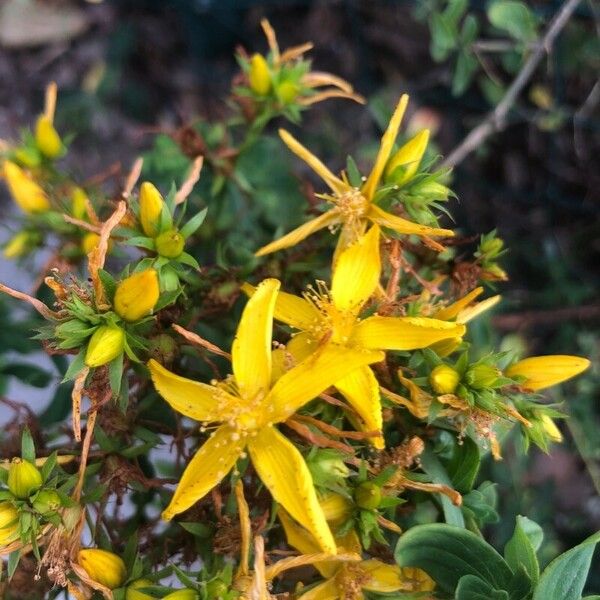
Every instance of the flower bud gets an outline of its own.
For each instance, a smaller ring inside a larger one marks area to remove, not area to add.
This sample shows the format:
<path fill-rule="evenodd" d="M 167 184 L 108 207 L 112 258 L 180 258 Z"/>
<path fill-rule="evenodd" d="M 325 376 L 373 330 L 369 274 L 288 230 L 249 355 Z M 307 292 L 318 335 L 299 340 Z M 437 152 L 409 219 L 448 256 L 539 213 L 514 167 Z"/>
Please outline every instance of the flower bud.
<path fill-rule="evenodd" d="M 145 579 L 138 579 L 128 586 L 126 591 L 125 600 L 152 600 L 155 598 L 139 590 L 149 587 L 154 585 L 152 581 Z"/>
<path fill-rule="evenodd" d="M 526 358 L 512 365 L 505 370 L 505 375 L 510 378 L 519 376 L 525 378 L 523 386 L 531 390 L 536 391 L 551 387 L 576 376 L 585 370 L 591 365 L 588 359 L 576 356 L 562 355 L 546 355 Z"/>
<path fill-rule="evenodd" d="M 491 387 L 495 384 L 501 372 L 495 367 L 484 364 L 476 364 L 467 370 L 465 377 L 465 382 L 473 389 L 479 390 Z"/>
<path fill-rule="evenodd" d="M 85 358 L 85 364 L 89 367 L 93 368 L 101 366 L 111 361 L 122 353 L 124 346 L 125 334 L 121 328 L 113 326 L 104 325 L 97 328 L 91 337 L 87 347 Z"/>
<path fill-rule="evenodd" d="M 17 205 L 26 213 L 30 214 L 44 212 L 50 209 L 50 204 L 46 195 L 42 188 L 31 179 L 29 175 L 14 163 L 10 161 L 5 161 L 3 172 L 10 192 Z"/>
<path fill-rule="evenodd" d="M 363 509 L 372 510 L 376 509 L 379 505 L 381 501 L 381 488 L 372 482 L 366 481 L 357 486 L 354 491 L 354 499 L 357 506 Z"/>
<path fill-rule="evenodd" d="M 87 209 L 88 197 L 86 193 L 83 189 L 79 187 L 74 187 L 71 193 L 71 212 L 72 216 L 76 218 L 81 220 L 85 218 L 87 214 Z"/>
<path fill-rule="evenodd" d="M 269 92 L 271 88 L 271 78 L 267 61 L 261 54 L 254 54 L 250 60 L 249 81 L 250 87 L 257 95 L 266 96 Z"/>
<path fill-rule="evenodd" d="M 503 240 L 499 238 L 490 238 L 492 239 L 487 239 L 480 244 L 479 249 L 482 254 L 489 255 L 493 257 L 497 256 L 503 248 L 504 244 Z"/>
<path fill-rule="evenodd" d="M 505 281 L 509 278 L 507 274 L 498 264 L 492 264 L 485 267 L 482 273 L 481 278 L 482 280 L 491 281 Z"/>
<path fill-rule="evenodd" d="M 163 600 L 198 600 L 198 595 L 196 591 L 189 589 L 182 589 L 173 592 L 164 597 Z"/>
<path fill-rule="evenodd" d="M 415 194 L 425 196 L 439 200 L 444 200 L 448 198 L 451 192 L 450 188 L 438 182 L 429 180 L 429 181 L 426 180 L 415 185 L 414 190 Z"/>
<path fill-rule="evenodd" d="M 27 499 L 29 496 L 40 488 L 43 482 L 42 476 L 39 470 L 33 464 L 28 461 L 20 459 L 14 459 L 9 467 L 7 484 L 10 492 L 16 497 L 20 499 Z"/>
<path fill-rule="evenodd" d="M 299 87 L 295 84 L 289 81 L 285 81 L 277 86 L 277 95 L 283 104 L 288 104 L 292 102 L 297 98 L 299 91 Z"/>
<path fill-rule="evenodd" d="M 178 344 L 173 337 L 165 333 L 161 333 L 150 339 L 150 344 L 149 351 L 153 358 L 163 365 L 172 363 L 177 355 L 179 345 Z"/>
<path fill-rule="evenodd" d="M 151 313 L 159 298 L 160 292 L 157 271 L 151 268 L 129 276 L 118 285 L 115 293 L 114 302 L 114 308 L 117 314 L 126 321 L 133 322 L 145 317 Z"/>
<path fill-rule="evenodd" d="M 92 232 L 87 232 L 84 236 L 81 241 L 81 250 L 86 256 L 93 250 L 97 247 L 100 240 L 100 236 L 96 233 Z"/>
<path fill-rule="evenodd" d="M 229 589 L 228 585 L 223 581 L 219 579 L 214 580 L 209 582 L 206 586 L 206 590 L 208 598 L 217 600 L 224 597 L 228 593 Z"/>
<path fill-rule="evenodd" d="M 548 437 L 554 442 L 559 443 L 563 442 L 563 436 L 553 419 L 549 415 L 543 414 L 540 419 L 543 428 Z"/>
<path fill-rule="evenodd" d="M 17 258 L 27 253 L 31 247 L 30 243 L 31 239 L 30 232 L 22 231 L 11 238 L 5 246 L 3 250 L 3 255 L 9 259 Z"/>
<path fill-rule="evenodd" d="M 43 515 L 57 510 L 61 505 L 61 500 L 59 495 L 54 489 L 42 489 L 36 496 L 33 502 L 33 508 L 39 513 Z"/>
<path fill-rule="evenodd" d="M 139 199 L 140 211 L 140 220 L 143 232 L 149 237 L 154 237 L 158 234 L 160 226 L 160 220 L 164 202 L 162 196 L 156 187 L 151 182 L 142 182 L 140 189 Z"/>
<path fill-rule="evenodd" d="M 92 580 L 112 590 L 121 586 L 127 578 L 126 567 L 122 559 L 114 553 L 96 548 L 89 549 L 81 549 L 78 554 L 78 562 Z"/>
<path fill-rule="evenodd" d="M 35 139 L 37 147 L 43 155 L 50 159 L 54 159 L 61 155 L 63 149 L 63 145 L 61 139 L 49 117 L 45 115 L 40 115 L 36 123 L 35 130 Z"/>
<path fill-rule="evenodd" d="M 15 160 L 21 165 L 28 168 L 34 168 L 40 165 L 41 159 L 40 153 L 37 149 L 28 147 L 22 147 L 15 150 L 14 155 Z"/>
<path fill-rule="evenodd" d="M 183 251 L 185 244 L 185 238 L 175 229 L 170 229 L 156 237 L 155 242 L 156 249 L 159 255 L 168 258 L 177 258 Z"/>
<path fill-rule="evenodd" d="M 16 508 L 10 502 L 0 502 L 0 549 L 14 541 L 18 538 L 19 524 L 18 522 L 19 514 Z"/>
<path fill-rule="evenodd" d="M 430 385 L 437 394 L 451 394 L 455 391 L 460 379 L 459 373 L 452 368 L 446 365 L 442 364 L 435 367 L 431 372 L 429 378 Z"/>
<path fill-rule="evenodd" d="M 404 167 L 399 174 L 393 176 L 394 183 L 401 185 L 407 182 L 414 176 L 418 169 L 419 165 L 427 147 L 430 133 L 428 129 L 424 129 L 418 133 L 400 148 L 391 158 L 386 169 L 387 176 L 392 176 L 397 168 L 401 166 Z"/>

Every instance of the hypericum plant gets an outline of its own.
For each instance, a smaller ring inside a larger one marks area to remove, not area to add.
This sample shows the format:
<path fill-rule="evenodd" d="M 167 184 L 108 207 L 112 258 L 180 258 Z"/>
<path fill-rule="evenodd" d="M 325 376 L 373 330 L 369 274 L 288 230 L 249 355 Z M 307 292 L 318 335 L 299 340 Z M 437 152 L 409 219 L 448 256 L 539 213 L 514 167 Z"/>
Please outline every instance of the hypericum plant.
<path fill-rule="evenodd" d="M 471 257 L 462 255 L 462 278 L 453 277 L 455 230 L 439 227 L 449 198 L 448 173 L 424 158 L 430 132 L 423 130 L 402 144 L 397 140 L 408 97 L 401 96 L 367 177 L 352 158 L 338 176 L 286 131 L 279 132 L 285 146 L 263 132 L 269 120 L 281 115 L 294 120 L 315 102 L 332 96 L 362 101 L 340 78 L 312 71 L 303 56 L 309 45 L 280 52 L 272 28 L 263 21 L 270 48 L 268 56 L 239 54 L 242 71 L 233 90 L 239 112 L 222 123 L 199 122 L 168 146 L 175 154 L 171 189 L 153 173 L 161 162 L 161 144 L 152 151 L 143 183 L 134 191 L 143 166 L 137 160 L 119 195 L 107 196 L 102 189 L 86 190 L 61 169 L 60 158 L 68 150 L 53 126 L 55 86 L 49 87 L 46 111 L 19 144 L 6 144 L 2 168 L 9 191 L 24 214 L 22 228 L 5 248 L 5 255 L 16 259 L 57 238 L 63 244 L 56 260 L 69 260 L 70 273 L 56 262 L 40 278 L 55 296 L 51 302 L 0 284 L 0 290 L 31 305 L 43 318 L 38 335 L 65 382 L 73 382 L 35 425 L 38 459 L 31 434 L 23 434 L 21 459 L 7 455 L 0 471 L 0 552 L 8 557 L 9 579 L 30 551 L 51 583 L 40 593 L 55 598 L 63 588 L 75 598 L 202 600 L 293 598 L 305 600 L 357 600 L 387 593 L 394 598 L 575 600 L 581 594 L 596 536 L 562 555 L 541 572 L 536 556 L 542 530 L 521 516 L 502 557 L 483 540 L 482 528 L 497 519 L 494 484 L 476 479 L 486 454 L 500 460 L 504 436 L 516 426 L 526 450 L 531 441 L 545 451 L 563 438 L 555 420 L 566 416 L 538 393 L 586 370 L 589 360 L 574 356 L 520 357 L 481 346 L 471 334 L 473 320 L 500 302 L 497 295 L 482 300 L 484 282 L 507 279 L 500 263 L 504 244 L 495 232 L 484 235 Z M 281 156 L 287 146 L 323 179 L 315 197 L 325 202 L 322 213 L 285 212 L 286 202 L 302 197 Z M 71 392 L 72 428 L 64 426 Z"/>

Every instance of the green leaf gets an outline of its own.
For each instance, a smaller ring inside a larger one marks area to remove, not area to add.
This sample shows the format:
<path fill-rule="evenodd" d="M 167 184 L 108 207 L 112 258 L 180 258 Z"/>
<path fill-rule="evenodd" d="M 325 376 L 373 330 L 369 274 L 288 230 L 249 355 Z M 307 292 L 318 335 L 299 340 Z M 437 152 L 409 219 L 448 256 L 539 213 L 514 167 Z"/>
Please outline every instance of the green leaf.
<path fill-rule="evenodd" d="M 62 381 L 63 383 L 74 379 L 85 366 L 85 356 L 86 350 L 84 347 L 73 360 L 69 366 L 64 376 Z"/>
<path fill-rule="evenodd" d="M 530 41 L 536 38 L 537 34 L 537 22 L 534 14 L 525 2 L 511 0 L 496 0 L 487 8 L 487 15 L 491 24 L 500 29 L 506 32 L 512 37 L 520 41 Z"/>
<path fill-rule="evenodd" d="M 587 578 L 596 544 L 600 541 L 600 532 L 591 536 L 577 546 L 559 556 L 550 563 L 543 572 L 541 576 L 532 600 L 571 600 L 580 598 Z"/>
<path fill-rule="evenodd" d="M 456 48 L 458 40 L 458 33 L 456 27 L 452 27 L 452 24 L 441 14 L 437 13 L 433 13 L 430 20 L 431 41 L 430 50 L 432 57 L 436 62 L 440 62 L 446 59 L 452 50 Z"/>
<path fill-rule="evenodd" d="M 180 234 L 186 239 L 195 233 L 196 231 L 201 225 L 205 219 L 207 212 L 208 208 L 204 208 L 190 219 L 180 230 Z"/>
<path fill-rule="evenodd" d="M 485 581 L 474 575 L 465 575 L 460 579 L 456 589 L 454 598 L 457 600 L 508 600 L 510 595 L 505 591 L 495 589 Z"/>
<path fill-rule="evenodd" d="M 526 518 L 519 515 L 517 517 L 513 535 L 504 548 L 504 556 L 511 569 L 516 572 L 520 564 L 524 567 L 534 584 L 539 580 L 539 565 L 535 550 L 524 528 L 521 523 Z"/>
<path fill-rule="evenodd" d="M 15 377 L 25 384 L 40 388 L 44 388 L 48 386 L 52 380 L 53 377 L 51 373 L 33 364 L 19 363 L 7 364 L 1 369 L 1 373 Z"/>
<path fill-rule="evenodd" d="M 473 575 L 485 581 L 495 589 L 506 590 L 513 576 L 511 569 L 502 557 L 484 540 L 468 530 L 445 524 L 428 524 L 413 527 L 401 536 L 395 551 L 395 559 L 400 566 L 409 566 L 421 568 L 431 576 L 443 591 L 453 593 L 462 577 L 466 575 Z"/>
<path fill-rule="evenodd" d="M 469 492 L 472 488 L 479 469 L 481 460 L 479 448 L 475 442 L 469 437 L 465 437 L 460 445 L 456 445 L 452 458 L 448 465 L 448 471 L 450 475 L 453 487 L 463 494 Z"/>
<path fill-rule="evenodd" d="M 21 556 L 20 550 L 17 550 L 10 553 L 8 559 L 8 565 L 7 572 L 9 581 L 13 576 L 16 570 L 20 560 Z"/>
<path fill-rule="evenodd" d="M 121 354 L 111 361 L 108 366 L 109 374 L 109 384 L 114 396 L 116 396 L 119 394 L 122 382 L 123 370 L 124 354 L 122 351 Z"/>
<path fill-rule="evenodd" d="M 463 50 L 458 54 L 456 64 L 455 70 L 452 82 L 452 94 L 455 96 L 460 96 L 466 91 L 478 67 L 478 60 L 467 50 Z"/>
<path fill-rule="evenodd" d="M 21 444 L 21 457 L 24 459 L 34 464 L 36 456 L 35 450 L 35 446 L 30 430 L 26 427 L 23 431 L 22 435 Z"/>

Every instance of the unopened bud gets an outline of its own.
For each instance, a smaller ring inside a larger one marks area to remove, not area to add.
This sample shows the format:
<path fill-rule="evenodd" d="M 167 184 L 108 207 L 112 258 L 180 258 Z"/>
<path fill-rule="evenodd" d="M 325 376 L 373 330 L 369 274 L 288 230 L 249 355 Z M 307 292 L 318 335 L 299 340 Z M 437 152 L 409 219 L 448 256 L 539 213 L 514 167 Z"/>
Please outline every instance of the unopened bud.
<path fill-rule="evenodd" d="M 39 470 L 33 464 L 28 461 L 20 459 L 14 459 L 9 468 L 7 484 L 10 492 L 16 497 L 20 499 L 27 499 L 29 496 L 40 488 L 43 482 L 42 476 Z"/>
<path fill-rule="evenodd" d="M 400 148 L 392 157 L 386 169 L 387 176 L 393 176 L 394 183 L 401 185 L 407 182 L 414 176 L 418 169 L 419 165 L 427 147 L 430 133 L 428 129 L 424 129 L 418 133 Z M 394 175 L 394 171 L 400 167 L 404 167 L 398 174 Z"/>
<path fill-rule="evenodd" d="M 299 86 L 289 81 L 285 81 L 277 86 L 277 95 L 283 104 L 288 104 L 294 101 L 297 97 L 299 93 Z"/>
<path fill-rule="evenodd" d="M 459 373 L 449 366 L 443 364 L 435 367 L 431 372 L 429 378 L 430 385 L 437 394 L 451 394 L 455 391 L 460 379 Z"/>
<path fill-rule="evenodd" d="M 173 338 L 173 337 L 165 333 L 161 333 L 154 337 L 150 340 L 150 352 L 153 358 L 162 364 L 169 364 L 174 360 L 177 354 L 178 344 Z"/>
<path fill-rule="evenodd" d="M 14 541 L 18 538 L 19 524 L 19 514 L 16 508 L 9 502 L 0 502 L 0 549 Z"/>
<path fill-rule="evenodd" d="M 168 258 L 177 258 L 183 251 L 185 244 L 185 238 L 175 229 L 171 229 L 159 235 L 155 240 L 156 249 L 159 255 Z"/>
<path fill-rule="evenodd" d="M 360 484 L 354 489 L 354 499 L 357 506 L 363 509 L 372 510 L 376 509 L 379 505 L 381 501 L 381 488 L 377 485 L 368 481 Z"/>
<path fill-rule="evenodd" d="M 214 580 L 209 582 L 206 586 L 206 590 L 208 598 L 218 600 L 224 598 L 227 593 L 228 593 L 229 589 L 228 585 L 223 581 L 219 579 Z"/>
<path fill-rule="evenodd" d="M 465 382 L 472 388 L 478 390 L 485 389 L 493 386 L 501 374 L 497 368 L 486 364 L 477 364 L 468 369 L 465 375 Z"/>
<path fill-rule="evenodd" d="M 29 147 L 22 147 L 15 150 L 14 155 L 15 160 L 21 165 L 28 168 L 34 168 L 40 165 L 41 161 L 41 157 L 39 152 L 37 149 Z"/>
<path fill-rule="evenodd" d="M 481 277 L 483 280 L 494 281 L 504 281 L 508 279 L 508 275 L 500 266 L 496 264 L 492 264 L 485 267 Z"/>
<path fill-rule="evenodd" d="M 78 554 L 78 562 L 92 580 L 112 590 L 121 586 L 124 582 L 127 576 L 126 567 L 122 559 L 114 553 L 96 548 L 90 549 L 81 549 Z"/>
<path fill-rule="evenodd" d="M 71 214 L 76 218 L 81 220 L 84 219 L 87 214 L 87 209 L 88 197 L 86 193 L 83 189 L 79 187 L 74 187 L 71 193 Z"/>
<path fill-rule="evenodd" d="M 128 586 L 126 591 L 125 600 L 153 600 L 155 596 L 150 596 L 150 595 L 138 590 L 142 589 L 147 588 L 154 585 L 150 580 L 144 579 L 138 579 Z"/>
<path fill-rule="evenodd" d="M 5 257 L 10 259 L 17 258 L 24 255 L 30 250 L 32 238 L 29 232 L 23 231 L 18 233 L 10 239 L 3 249 L 3 254 Z"/>
<path fill-rule="evenodd" d="M 429 181 L 426 180 L 415 185 L 414 189 L 414 193 L 431 198 L 439 200 L 444 200 L 448 198 L 451 192 L 450 188 L 438 182 L 429 180 Z"/>
<path fill-rule="evenodd" d="M 63 151 L 63 145 L 60 137 L 49 117 L 45 115 L 41 115 L 36 122 L 35 131 L 35 138 L 36 144 L 41 153 L 48 158 L 53 159 L 61 155 Z"/>
<path fill-rule="evenodd" d="M 163 600 L 198 600 L 198 595 L 196 591 L 189 589 L 182 589 L 173 592 L 164 597 Z"/>
<path fill-rule="evenodd" d="M 50 204 L 44 190 L 35 182 L 31 179 L 29 175 L 14 163 L 10 161 L 5 161 L 3 172 L 11 195 L 18 206 L 26 213 L 30 214 L 44 212 L 50 209 Z"/>
<path fill-rule="evenodd" d="M 487 239 L 481 243 L 479 249 L 482 254 L 485 254 L 493 257 L 498 255 L 503 248 L 504 244 L 503 240 L 499 238 L 490 238 L 492 239 Z"/>
<path fill-rule="evenodd" d="M 559 443 L 563 442 L 563 436 L 553 419 L 549 415 L 543 414 L 540 419 L 543 428 L 548 437 L 554 442 Z"/>
<path fill-rule="evenodd" d="M 267 61 L 261 54 L 254 54 L 250 60 L 249 81 L 250 87 L 257 95 L 266 96 L 269 92 L 271 88 L 271 78 Z"/>
<path fill-rule="evenodd" d="M 100 240 L 100 236 L 94 232 L 87 232 L 81 240 L 81 251 L 86 255 L 87 255 L 98 246 Z"/>
<path fill-rule="evenodd" d="M 61 500 L 59 495 L 54 489 L 42 489 L 36 496 L 33 502 L 33 508 L 39 513 L 43 515 L 57 510 L 61 505 Z"/>
<path fill-rule="evenodd" d="M 93 368 L 101 366 L 113 360 L 123 352 L 125 337 L 124 332 L 120 327 L 104 325 L 97 328 L 91 337 L 87 347 L 85 358 L 85 363 L 88 367 Z"/>
<path fill-rule="evenodd" d="M 145 317 L 151 313 L 159 298 L 160 292 L 157 271 L 151 268 L 129 276 L 118 285 L 115 293 L 114 302 L 114 308 L 117 314 L 126 321 L 133 322 Z"/>
<path fill-rule="evenodd" d="M 149 237 L 154 237 L 158 234 L 160 227 L 160 220 L 164 202 L 162 196 L 156 187 L 151 182 L 142 182 L 140 189 L 139 199 L 140 209 L 140 222 L 144 233 Z"/>

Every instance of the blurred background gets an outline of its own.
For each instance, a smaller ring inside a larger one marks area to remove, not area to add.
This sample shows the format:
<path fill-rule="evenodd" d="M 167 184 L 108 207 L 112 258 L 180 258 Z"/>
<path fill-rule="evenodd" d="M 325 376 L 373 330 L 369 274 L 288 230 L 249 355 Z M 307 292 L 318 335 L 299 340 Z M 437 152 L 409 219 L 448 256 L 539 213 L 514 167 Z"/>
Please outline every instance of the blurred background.
<path fill-rule="evenodd" d="M 68 159 L 70 168 L 82 181 L 122 164 L 126 170 L 136 155 L 151 151 L 157 134 L 171 134 L 194 119 L 217 120 L 228 112 L 226 97 L 238 68 L 233 54 L 240 45 L 250 52 L 266 52 L 266 43 L 258 22 L 268 16 L 283 48 L 310 40 L 316 45 L 311 54 L 314 68 L 341 75 L 368 99 L 368 109 L 344 100 L 321 103 L 304 116 L 302 139 L 336 171 L 348 152 L 367 165 L 376 149 L 380 132 L 401 92 L 412 95 L 404 130 L 432 129 L 436 152 L 446 157 L 499 102 L 563 2 L 504 2 L 503 12 L 484 1 L 300 0 L 261 2 L 250 0 L 148 0 L 79 2 L 63 0 L 1 0 L 0 5 L 0 138 L 17 139 L 21 125 L 32 123 L 41 110 L 46 83 L 56 81 L 60 90 L 56 122 L 58 131 L 75 133 Z M 600 83 L 600 6 L 583 0 L 509 113 L 504 130 L 493 134 L 455 167 L 452 186 L 458 197 L 448 206 L 463 236 L 476 236 L 496 228 L 509 249 L 503 264 L 511 280 L 495 286 L 505 300 L 490 322 L 480 324 L 474 332 L 483 342 L 506 348 L 521 347 L 530 354 L 569 353 L 591 357 L 595 369 L 551 394 L 553 401 L 564 401 L 571 420 L 560 425 L 566 440 L 546 455 L 533 447 L 526 458 L 509 438 L 502 463 L 487 464 L 483 476 L 498 482 L 500 523 L 490 525 L 491 542 L 500 546 L 511 536 L 515 514 L 524 514 L 544 525 L 546 560 L 600 529 L 600 419 L 598 353 L 600 234 L 599 204 L 600 196 Z M 3 374 L 4 398 L 45 403 L 45 391 L 14 383 L 14 374 Z M 2 280 L 24 289 L 33 284 L 35 268 L 28 283 L 11 262 L 0 258 Z M 12 349 L 27 324 L 11 320 L 0 337 Z M 0 222 L 10 223 L 11 204 L 1 188 Z M 600 567 L 592 569 L 588 589 L 600 592 Z M 168 155 L 155 155 L 155 169 L 167 168 Z M 12 407 L 0 405 L 3 424 L 12 418 Z"/>

